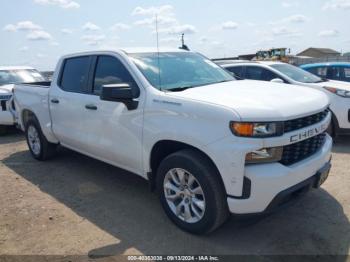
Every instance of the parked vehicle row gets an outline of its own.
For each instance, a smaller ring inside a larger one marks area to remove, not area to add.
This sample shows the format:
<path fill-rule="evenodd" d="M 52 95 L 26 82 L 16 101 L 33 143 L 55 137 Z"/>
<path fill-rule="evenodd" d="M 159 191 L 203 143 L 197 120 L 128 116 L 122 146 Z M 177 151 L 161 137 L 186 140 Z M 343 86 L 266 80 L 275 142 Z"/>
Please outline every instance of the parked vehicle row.
<path fill-rule="evenodd" d="M 337 134 L 350 134 L 350 84 L 345 82 L 324 79 L 292 65 L 280 62 L 263 61 L 259 62 L 229 62 L 223 61 L 218 63 L 238 77 L 240 79 L 248 79 L 264 81 L 269 81 L 277 83 L 282 83 L 303 86 L 319 90 L 326 94 L 330 101 L 330 109 L 333 115 L 332 122 L 328 131 L 334 136 Z"/>
<path fill-rule="evenodd" d="M 113 165 L 123 168 L 148 180 L 152 188 L 156 189 L 165 212 L 176 225 L 187 231 L 199 234 L 213 231 L 225 222 L 229 214 L 251 214 L 275 211 L 279 206 L 312 188 L 318 188 L 327 179 L 330 168 L 332 139 L 326 132 L 331 120 L 328 97 L 323 92 L 299 86 L 257 81 L 238 81 L 227 71 L 198 53 L 176 49 L 172 50 L 128 50 L 88 52 L 64 56 L 59 61 L 51 82 L 15 85 L 14 98 L 20 127 L 25 133 L 30 152 L 35 159 L 45 160 L 54 155 L 57 146 L 61 145 Z M 272 82 L 294 81 L 287 68 L 286 77 L 276 74 L 281 80 Z"/>
<path fill-rule="evenodd" d="M 27 82 L 25 83 L 38 82 L 45 81 L 45 79 L 38 71 L 33 68 L 29 67 L 0 67 L 0 101 L 1 105 L 0 112 L 0 135 L 6 132 L 7 127 L 15 125 L 16 121 L 15 110 L 14 105 L 11 101 L 13 93 L 13 89 L 15 84 L 22 83 Z"/>

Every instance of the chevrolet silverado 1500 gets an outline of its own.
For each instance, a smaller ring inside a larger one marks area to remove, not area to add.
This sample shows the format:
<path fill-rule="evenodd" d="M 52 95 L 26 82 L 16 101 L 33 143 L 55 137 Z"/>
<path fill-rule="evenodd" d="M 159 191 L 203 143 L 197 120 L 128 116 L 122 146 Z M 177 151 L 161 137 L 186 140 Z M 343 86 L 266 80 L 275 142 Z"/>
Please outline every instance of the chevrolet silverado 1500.
<path fill-rule="evenodd" d="M 198 234 L 213 231 L 225 221 L 230 213 L 247 214 L 269 212 L 300 193 L 320 186 L 327 178 L 330 168 L 332 140 L 325 132 L 330 122 L 329 100 L 322 92 L 302 87 L 274 83 L 253 81 L 236 81 L 229 73 L 198 53 L 180 50 L 119 50 L 81 53 L 62 57 L 59 61 L 51 83 L 41 83 L 29 85 L 16 85 L 14 93 L 16 106 L 18 110 L 20 126 L 25 132 L 30 151 L 35 159 L 44 160 L 52 156 L 58 144 L 135 173 L 147 179 L 152 187 L 159 193 L 160 201 L 168 217 L 180 228 Z"/>

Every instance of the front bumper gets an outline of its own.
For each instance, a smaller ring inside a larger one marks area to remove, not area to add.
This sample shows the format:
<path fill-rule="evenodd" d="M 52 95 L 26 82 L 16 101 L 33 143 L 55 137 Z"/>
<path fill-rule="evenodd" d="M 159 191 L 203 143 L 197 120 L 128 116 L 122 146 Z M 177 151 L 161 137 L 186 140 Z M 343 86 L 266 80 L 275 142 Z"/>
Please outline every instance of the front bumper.
<path fill-rule="evenodd" d="M 231 213 L 238 214 L 260 213 L 266 211 L 275 198 L 282 192 L 311 178 L 331 159 L 332 139 L 327 135 L 324 146 L 315 154 L 302 161 L 290 166 L 285 166 L 279 163 L 252 165 L 245 166 L 245 177 L 251 181 L 250 192 L 249 198 L 245 199 L 241 199 L 230 197 L 227 198 L 228 206 Z"/>
<path fill-rule="evenodd" d="M 5 110 L 4 111 L 1 107 L 0 110 L 0 125 L 14 125 L 15 123 L 15 122 L 14 118 L 12 114 L 8 109 L 8 108 Z"/>

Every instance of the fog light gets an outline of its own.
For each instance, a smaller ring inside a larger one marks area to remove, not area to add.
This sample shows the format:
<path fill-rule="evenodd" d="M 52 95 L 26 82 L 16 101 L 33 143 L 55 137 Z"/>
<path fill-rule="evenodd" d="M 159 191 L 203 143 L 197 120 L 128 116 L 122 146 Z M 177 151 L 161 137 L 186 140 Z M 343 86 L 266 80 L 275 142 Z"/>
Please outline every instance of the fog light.
<path fill-rule="evenodd" d="M 251 152 L 246 155 L 246 162 L 247 164 L 266 163 L 277 162 L 281 160 L 282 159 L 283 147 L 276 147 L 274 148 L 265 148 Z"/>

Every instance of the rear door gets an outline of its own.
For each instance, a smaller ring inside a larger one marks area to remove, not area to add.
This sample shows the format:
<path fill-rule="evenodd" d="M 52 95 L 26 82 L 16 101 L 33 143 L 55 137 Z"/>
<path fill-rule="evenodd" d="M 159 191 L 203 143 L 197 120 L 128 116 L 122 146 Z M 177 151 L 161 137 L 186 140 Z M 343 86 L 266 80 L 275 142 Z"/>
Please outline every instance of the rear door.
<path fill-rule="evenodd" d="M 65 59 L 57 83 L 52 83 L 49 100 L 52 120 L 52 128 L 55 135 L 63 145 L 79 151 L 88 152 L 87 140 L 89 130 L 85 129 L 93 120 L 87 117 L 86 110 L 87 112 L 86 105 L 91 102 L 91 94 L 89 94 L 88 86 L 89 74 L 92 63 L 92 56 L 83 56 Z"/>

